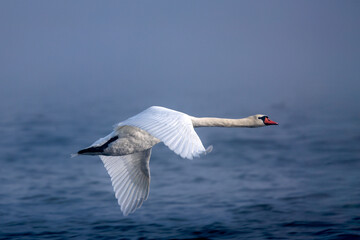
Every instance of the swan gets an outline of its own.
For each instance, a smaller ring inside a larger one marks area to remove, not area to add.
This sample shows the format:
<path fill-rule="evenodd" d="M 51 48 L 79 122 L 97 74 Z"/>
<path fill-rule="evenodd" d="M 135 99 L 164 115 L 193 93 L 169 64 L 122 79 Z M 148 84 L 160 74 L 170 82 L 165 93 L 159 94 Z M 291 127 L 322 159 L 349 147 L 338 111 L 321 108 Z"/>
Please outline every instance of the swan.
<path fill-rule="evenodd" d="M 139 208 L 148 197 L 149 193 L 150 179 L 150 171 L 149 164 L 152 147 L 161 141 L 174 152 L 183 158 L 192 159 L 201 155 L 208 153 L 212 150 L 212 145 L 205 149 L 199 137 L 193 128 L 200 127 L 261 127 L 269 125 L 278 125 L 278 123 L 272 121 L 265 115 L 259 114 L 239 119 L 212 118 L 208 117 L 204 118 L 198 118 L 173 110 L 163 107 L 153 106 L 130 118 L 115 125 L 113 132 L 103 138 L 101 138 L 88 147 L 79 151 L 76 155 L 98 155 L 101 159 L 107 171 L 110 176 L 115 195 L 121 210 L 125 216 Z"/>

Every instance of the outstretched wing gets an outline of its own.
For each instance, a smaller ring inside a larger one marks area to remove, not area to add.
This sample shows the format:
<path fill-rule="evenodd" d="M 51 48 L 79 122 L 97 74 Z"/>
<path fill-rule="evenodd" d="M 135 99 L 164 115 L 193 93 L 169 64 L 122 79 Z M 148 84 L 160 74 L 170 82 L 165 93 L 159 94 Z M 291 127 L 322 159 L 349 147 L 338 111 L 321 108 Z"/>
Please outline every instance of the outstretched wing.
<path fill-rule="evenodd" d="M 189 115 L 176 111 L 162 107 L 153 106 L 134 116 L 118 124 L 117 127 L 127 125 L 134 126 L 142 129 L 148 132 L 148 133 L 162 141 L 167 146 L 177 154 L 184 158 L 192 159 L 194 157 L 198 156 L 206 151 L 200 139 L 194 129 Z"/>
<path fill-rule="evenodd" d="M 107 171 L 111 178 L 113 188 L 117 199 L 122 211 L 125 216 L 133 212 L 138 208 L 140 208 L 143 202 L 148 199 L 150 180 L 150 172 L 149 163 L 151 152 L 151 148 L 144 151 L 122 156 L 106 156 L 100 155 L 101 160 L 102 160 Z"/>

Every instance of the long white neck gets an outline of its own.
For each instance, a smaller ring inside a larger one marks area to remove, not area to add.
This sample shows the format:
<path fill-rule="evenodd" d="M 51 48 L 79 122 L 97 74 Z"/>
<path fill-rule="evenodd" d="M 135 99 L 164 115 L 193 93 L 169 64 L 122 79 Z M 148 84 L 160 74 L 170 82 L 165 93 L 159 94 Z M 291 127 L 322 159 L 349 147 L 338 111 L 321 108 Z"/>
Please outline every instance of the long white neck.
<path fill-rule="evenodd" d="M 191 117 L 193 127 L 260 127 L 263 125 L 260 125 L 250 117 L 247 118 L 235 119 L 218 118 L 208 117 L 201 118 Z"/>

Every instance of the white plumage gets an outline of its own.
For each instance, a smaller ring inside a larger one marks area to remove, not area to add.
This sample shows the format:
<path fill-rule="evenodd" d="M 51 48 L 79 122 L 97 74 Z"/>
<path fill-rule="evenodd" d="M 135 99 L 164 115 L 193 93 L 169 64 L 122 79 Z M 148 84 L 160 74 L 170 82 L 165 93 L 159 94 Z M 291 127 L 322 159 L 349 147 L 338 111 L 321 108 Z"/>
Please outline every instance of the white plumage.
<path fill-rule="evenodd" d="M 99 155 L 107 171 L 110 176 L 116 197 L 124 215 L 131 213 L 141 206 L 148 197 L 150 182 L 150 171 L 149 164 L 152 147 L 161 141 L 177 154 L 184 158 L 192 159 L 212 150 L 212 145 L 206 150 L 193 127 L 215 126 L 228 127 L 259 127 L 267 125 L 277 125 L 277 123 L 273 122 L 263 115 L 256 115 L 241 119 L 203 118 L 196 118 L 183 113 L 162 107 L 154 106 L 126 120 L 115 125 L 114 131 L 105 137 L 98 140 L 89 147 L 79 151 L 78 154 L 85 155 Z"/>
<path fill-rule="evenodd" d="M 118 126 L 124 126 L 128 125 L 140 128 L 144 130 L 156 138 L 161 140 L 167 146 L 177 154 L 184 158 L 193 159 L 206 151 L 200 139 L 194 130 L 190 116 L 186 114 L 162 107 L 153 106 L 138 114 L 118 124 Z"/>
<path fill-rule="evenodd" d="M 151 149 L 149 149 L 144 151 L 122 156 L 100 156 L 109 175 L 110 175 L 115 194 L 122 211 L 125 216 L 133 212 L 142 205 L 143 202 L 148 199 L 150 180 L 150 175 L 149 162 L 151 153 Z"/>

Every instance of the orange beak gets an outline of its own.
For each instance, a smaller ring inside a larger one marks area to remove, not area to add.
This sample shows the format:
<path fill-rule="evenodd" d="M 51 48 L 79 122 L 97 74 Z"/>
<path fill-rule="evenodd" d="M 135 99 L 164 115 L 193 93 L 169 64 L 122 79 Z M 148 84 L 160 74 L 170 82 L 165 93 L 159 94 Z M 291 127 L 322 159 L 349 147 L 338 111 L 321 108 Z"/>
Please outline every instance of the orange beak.
<path fill-rule="evenodd" d="M 264 122 L 266 126 L 267 125 L 278 125 L 278 123 L 273 121 L 268 118 L 265 118 Z"/>

